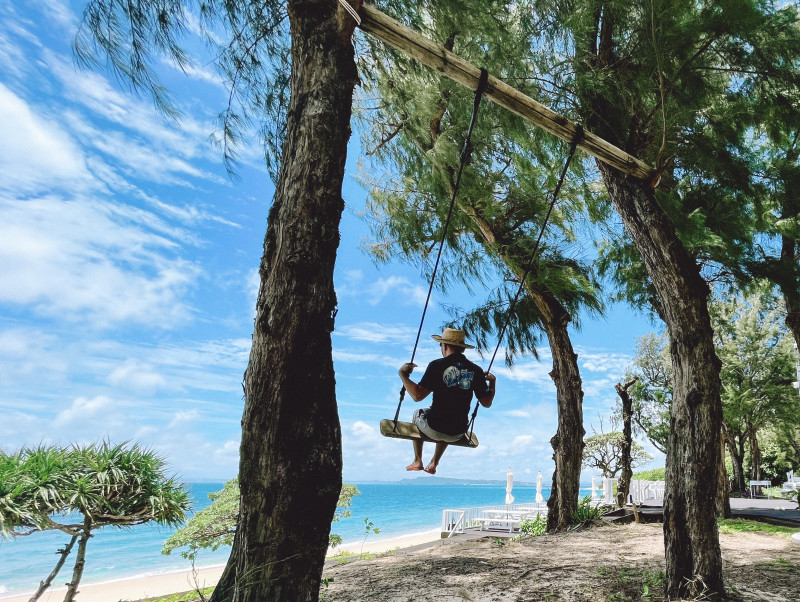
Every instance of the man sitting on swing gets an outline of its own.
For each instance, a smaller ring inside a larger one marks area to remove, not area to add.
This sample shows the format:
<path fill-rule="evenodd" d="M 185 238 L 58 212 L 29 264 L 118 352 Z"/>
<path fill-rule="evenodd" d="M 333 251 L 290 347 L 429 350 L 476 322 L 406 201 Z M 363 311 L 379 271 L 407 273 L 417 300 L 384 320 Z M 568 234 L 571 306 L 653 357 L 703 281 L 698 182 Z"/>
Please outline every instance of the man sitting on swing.
<path fill-rule="evenodd" d="M 438 463 L 448 444 L 459 440 L 465 436 L 469 421 L 469 413 L 473 392 L 482 406 L 491 407 L 495 392 L 495 376 L 490 373 L 484 373 L 480 367 L 465 358 L 463 351 L 475 347 L 465 343 L 465 332 L 447 327 L 441 335 L 432 335 L 433 339 L 439 342 L 443 358 L 431 361 L 418 385 L 408 378 L 416 365 L 412 363 L 405 363 L 398 372 L 405 388 L 413 399 L 418 402 L 424 399 L 433 391 L 433 399 L 431 407 L 416 410 L 412 421 L 422 433 L 436 442 L 433 458 L 427 466 L 423 467 L 422 456 L 423 440 L 414 440 L 414 461 L 405 469 L 409 471 L 423 470 L 430 474 L 435 474 Z"/>

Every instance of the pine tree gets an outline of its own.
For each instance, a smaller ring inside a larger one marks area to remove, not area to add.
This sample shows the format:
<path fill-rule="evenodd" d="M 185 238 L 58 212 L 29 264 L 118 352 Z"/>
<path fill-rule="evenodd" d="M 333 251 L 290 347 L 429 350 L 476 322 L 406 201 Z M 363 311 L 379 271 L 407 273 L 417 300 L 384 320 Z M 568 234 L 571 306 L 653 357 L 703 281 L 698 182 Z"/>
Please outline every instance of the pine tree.
<path fill-rule="evenodd" d="M 341 435 L 336 402 L 331 340 L 337 303 L 332 279 L 343 203 L 341 192 L 350 126 L 352 95 L 357 77 L 351 36 L 356 24 L 336 0 L 267 0 L 263 2 L 204 0 L 199 3 L 201 22 L 223 40 L 218 65 L 232 87 L 233 104 L 222 111 L 222 141 L 230 158 L 240 133 L 252 123 L 259 125 L 268 154 L 268 164 L 277 177 L 275 194 L 268 216 L 251 353 L 244 379 L 244 407 L 239 474 L 241 494 L 240 513 L 230 559 L 211 601 L 317 600 L 332 518 L 341 488 Z M 186 58 L 178 40 L 190 23 L 185 3 L 178 0 L 153 0 L 131 3 L 90 0 L 76 44 L 80 59 L 103 64 L 106 57 L 117 74 L 138 88 L 151 92 L 160 105 L 169 110 L 169 97 L 154 76 L 153 65 L 162 54 L 180 65 Z"/>
<path fill-rule="evenodd" d="M 568 182 L 560 195 L 534 262 L 530 259 L 569 146 L 485 100 L 480 107 L 470 145 L 470 160 L 465 170 L 448 231 L 443 233 L 457 176 L 462 146 L 474 108 L 471 93 L 401 54 L 377 44 L 365 56 L 365 86 L 372 94 L 363 113 L 365 145 L 386 171 L 384 178 L 365 177 L 370 190 L 370 218 L 376 240 L 369 249 L 379 260 L 398 255 L 425 267 L 429 275 L 436 242 L 445 236 L 447 252 L 434 284 L 446 293 L 453 282 L 465 283 L 467 287 L 496 286 L 501 274 L 503 285 L 484 305 L 472 311 L 455 310 L 454 317 L 482 347 L 491 351 L 508 318 L 507 361 L 519 350 L 533 349 L 538 333 L 545 333 L 553 359 L 552 377 L 557 390 L 559 428 L 551 441 L 556 465 L 548 508 L 548 530 L 569 528 L 577 506 L 583 443 L 582 386 L 578 364 L 569 331 L 582 307 L 592 314 L 601 310 L 598 287 L 586 265 L 569 256 L 576 239 L 572 221 L 583 212 L 580 181 Z M 526 61 L 535 30 L 517 4 L 506 2 L 479 3 L 465 7 L 463 2 L 420 2 L 403 9 L 403 16 L 415 24 L 421 32 L 467 59 L 473 58 L 500 79 L 530 88 L 535 67 Z M 529 264 L 531 269 L 524 282 L 524 300 L 509 317 L 509 305 Z M 580 160 L 574 162 L 574 173 L 581 175 Z"/>
<path fill-rule="evenodd" d="M 791 384 L 795 377 L 794 350 L 780 319 L 784 312 L 783 307 L 762 290 L 745 297 L 741 295 L 729 300 L 718 300 L 711 305 L 714 330 L 718 353 L 722 361 L 723 411 L 727 441 L 734 472 L 734 485 L 739 492 L 747 490 L 744 472 L 745 449 L 749 450 L 751 469 L 749 480 L 761 480 L 761 437 L 766 427 L 773 425 L 797 425 L 800 401 Z"/>
<path fill-rule="evenodd" d="M 695 501 L 716 499 L 724 486 L 718 461 L 721 451 L 720 361 L 715 354 L 708 307 L 710 288 L 703 277 L 700 248 L 726 266 L 743 256 L 736 237 L 747 239 L 752 218 L 742 200 L 749 187 L 748 164 L 728 146 L 739 140 L 747 120 L 736 113 L 731 97 L 751 89 L 759 82 L 769 78 L 796 91 L 796 58 L 789 46 L 797 47 L 797 8 L 752 0 L 730 0 L 723 2 L 592 0 L 577 3 L 545 0 L 531 3 L 535 12 L 548 22 L 552 45 L 542 44 L 537 55 L 545 59 L 553 47 L 570 50 L 569 70 L 560 59 L 549 59 L 546 69 L 558 72 L 550 77 L 569 83 L 585 127 L 657 168 L 658 176 L 653 182 L 640 182 L 598 162 L 602 180 L 647 273 L 658 312 L 667 325 L 674 375 L 664 508 L 667 569 L 666 592 L 671 597 L 687 596 L 700 578 L 708 594 L 724 595 L 716 520 L 717 508 Z"/>

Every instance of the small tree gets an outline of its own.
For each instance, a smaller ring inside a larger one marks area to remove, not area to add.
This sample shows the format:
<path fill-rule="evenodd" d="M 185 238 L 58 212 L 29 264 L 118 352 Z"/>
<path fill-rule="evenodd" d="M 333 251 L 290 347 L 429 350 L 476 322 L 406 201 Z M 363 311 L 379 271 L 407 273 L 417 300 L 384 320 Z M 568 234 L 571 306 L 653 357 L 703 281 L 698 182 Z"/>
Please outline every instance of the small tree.
<path fill-rule="evenodd" d="M 583 465 L 588 468 L 596 468 L 602 471 L 602 476 L 606 478 L 614 478 L 622 468 L 622 451 L 625 441 L 623 432 L 614 432 L 597 434 L 587 438 L 585 442 Z M 633 441 L 631 447 L 631 467 L 637 467 L 653 459 L 638 442 Z"/>
<path fill-rule="evenodd" d="M 723 416 L 728 447 L 733 465 L 734 487 L 740 491 L 745 491 L 745 450 L 749 451 L 751 468 L 749 479 L 761 480 L 761 440 L 763 430 L 771 425 L 796 424 L 800 406 L 797 394 L 791 384 L 795 377 L 795 356 L 792 347 L 793 338 L 788 332 L 783 320 L 785 311 L 782 303 L 776 301 L 771 290 L 755 289 L 752 294 L 715 300 L 710 306 L 718 354 L 722 362 L 722 384 Z"/>
<path fill-rule="evenodd" d="M 672 364 L 669 352 L 669 342 L 665 333 L 657 335 L 652 333 L 637 339 L 632 376 L 639 378 L 629 391 L 632 401 L 633 419 L 638 431 L 646 435 L 655 448 L 666 455 L 670 421 L 670 409 L 672 401 L 673 377 Z"/>
<path fill-rule="evenodd" d="M 238 477 L 226 482 L 221 491 L 208 494 L 212 504 L 194 515 L 185 525 L 166 540 L 162 549 L 163 554 L 168 555 L 175 549 L 183 547 L 189 548 L 180 552 L 181 556 L 194 561 L 200 549 L 209 549 L 213 551 L 225 545 L 232 545 L 239 514 L 240 494 Z M 350 515 L 350 507 L 353 497 L 360 494 L 356 487 L 350 484 L 343 484 L 337 504 L 337 510 L 333 518 L 334 522 Z M 341 536 L 332 533 L 329 537 L 330 545 L 334 547 L 342 543 Z"/>
<path fill-rule="evenodd" d="M 74 545 L 78 544 L 72 579 L 69 583 L 64 601 L 73 601 L 85 566 L 87 544 L 94 531 L 106 526 L 127 527 L 152 522 L 174 527 L 183 521 L 190 504 L 188 493 L 182 485 L 165 475 L 165 461 L 152 451 L 125 443 L 113 446 L 105 442 L 88 446 L 24 448 L 10 455 L 0 451 L 0 533 L 5 537 L 27 536 L 40 531 L 59 530 L 70 536 L 72 540 L 59 552 L 60 558 L 52 573 L 43 581 L 31 601 L 37 600 L 50 585 L 64 564 Z M 83 518 L 80 522 L 65 522 L 75 512 Z"/>

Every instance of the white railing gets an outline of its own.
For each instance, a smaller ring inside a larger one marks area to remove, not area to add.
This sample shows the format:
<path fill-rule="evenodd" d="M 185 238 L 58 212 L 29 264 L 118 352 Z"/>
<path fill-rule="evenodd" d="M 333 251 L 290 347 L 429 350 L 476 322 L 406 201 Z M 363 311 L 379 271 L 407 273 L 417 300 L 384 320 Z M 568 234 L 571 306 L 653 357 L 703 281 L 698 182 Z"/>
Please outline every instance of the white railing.
<path fill-rule="evenodd" d="M 664 496 L 665 481 L 652 481 L 636 479 L 632 479 L 629 488 L 629 498 L 626 502 L 627 504 L 632 496 L 634 503 L 639 504 L 646 501 L 651 501 L 655 502 L 663 500 Z M 619 479 L 606 478 L 604 481 L 604 501 L 609 504 L 615 504 L 616 500 L 614 499 L 613 490 L 614 483 Z"/>
<path fill-rule="evenodd" d="M 782 491 L 796 491 L 800 490 L 800 476 L 795 476 L 794 472 L 793 470 L 786 473 L 787 477 L 787 481 L 782 485 Z"/>
<path fill-rule="evenodd" d="M 526 512 L 532 516 L 536 514 L 544 514 L 548 511 L 546 503 L 518 503 L 520 504 L 498 505 L 456 509 L 443 509 L 441 530 L 443 538 L 450 537 L 454 534 L 464 533 L 466 529 L 479 527 L 485 518 L 485 511 Z"/>

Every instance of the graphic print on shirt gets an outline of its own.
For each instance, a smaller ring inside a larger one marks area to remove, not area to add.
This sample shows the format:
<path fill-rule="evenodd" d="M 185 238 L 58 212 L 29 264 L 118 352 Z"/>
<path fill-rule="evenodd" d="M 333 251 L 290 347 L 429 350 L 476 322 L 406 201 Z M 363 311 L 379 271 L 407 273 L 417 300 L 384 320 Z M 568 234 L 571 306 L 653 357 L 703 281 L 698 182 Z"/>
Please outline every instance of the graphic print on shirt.
<path fill-rule="evenodd" d="M 450 366 L 444 371 L 443 376 L 444 383 L 449 387 L 458 386 L 463 389 L 469 389 L 474 376 L 474 372 L 464 369 L 460 369 L 455 366 Z"/>

